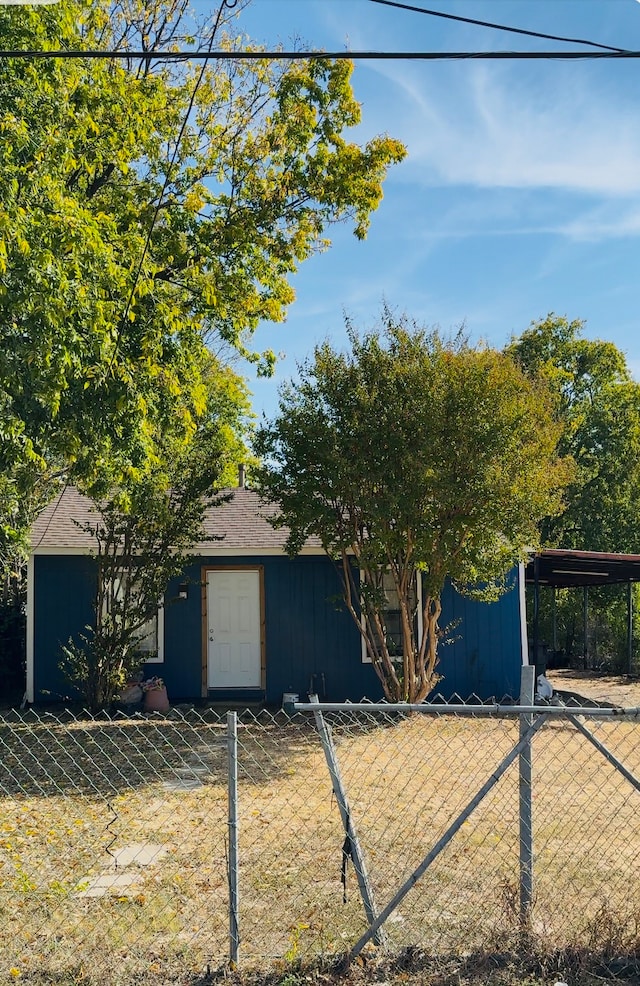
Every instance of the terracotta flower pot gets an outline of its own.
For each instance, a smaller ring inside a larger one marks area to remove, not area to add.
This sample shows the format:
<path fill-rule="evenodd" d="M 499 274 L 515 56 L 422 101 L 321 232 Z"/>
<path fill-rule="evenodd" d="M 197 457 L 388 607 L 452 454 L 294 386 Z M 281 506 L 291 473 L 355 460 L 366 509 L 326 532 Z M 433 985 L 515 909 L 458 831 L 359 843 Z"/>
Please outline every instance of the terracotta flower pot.
<path fill-rule="evenodd" d="M 145 691 L 144 696 L 143 707 L 144 711 L 149 711 L 165 712 L 169 710 L 170 706 L 168 698 L 167 690 L 165 686 L 161 686 Z"/>

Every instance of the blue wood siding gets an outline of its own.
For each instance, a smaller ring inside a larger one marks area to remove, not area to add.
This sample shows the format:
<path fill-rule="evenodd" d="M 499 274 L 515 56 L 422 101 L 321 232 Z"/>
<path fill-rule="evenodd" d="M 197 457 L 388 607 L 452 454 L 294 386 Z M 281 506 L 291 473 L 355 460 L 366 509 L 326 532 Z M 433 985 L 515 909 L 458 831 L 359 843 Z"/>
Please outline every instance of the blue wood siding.
<path fill-rule="evenodd" d="M 96 588 L 96 571 L 95 562 L 87 556 L 55 556 L 43 555 L 34 557 L 34 701 L 60 701 L 68 698 L 75 699 L 77 694 L 59 670 L 59 664 L 62 657 L 61 647 L 73 636 L 79 643 L 79 636 L 86 626 L 94 623 L 94 603 Z"/>
<path fill-rule="evenodd" d="M 435 690 L 448 699 L 455 693 L 466 699 L 475 694 L 483 699 L 506 696 L 517 697 L 520 691 L 520 674 L 522 655 L 519 600 L 518 571 L 514 570 L 510 578 L 511 588 L 496 602 L 489 604 L 464 597 L 457 593 L 449 583 L 445 588 L 442 598 L 442 615 L 440 623 L 443 628 L 453 621 L 460 621 L 451 634 L 453 643 L 440 645 L 440 662 L 437 670 L 444 677 Z"/>
<path fill-rule="evenodd" d="M 334 565 L 324 556 L 301 556 L 292 560 L 282 556 L 258 556 L 250 557 L 200 559 L 184 573 L 190 582 L 187 599 L 177 600 L 179 578 L 168 587 L 164 621 L 164 663 L 146 665 L 145 675 L 159 674 L 165 679 L 172 701 L 197 699 L 201 696 L 203 640 L 202 568 L 208 565 L 230 567 L 263 566 L 265 617 L 266 701 L 278 705 L 284 692 L 294 691 L 304 697 L 312 687 L 326 700 L 381 699 L 382 690 L 371 665 L 362 663 L 359 632 L 340 600 L 340 584 Z M 513 589 L 491 606 L 463 598 L 449 585 L 444 591 L 441 626 L 458 619 L 452 644 L 441 646 L 439 671 L 444 677 L 435 690 L 448 698 L 455 692 L 465 698 L 473 693 L 485 698 L 519 693 L 521 650 L 517 576 L 514 572 Z M 79 556 L 35 556 L 34 563 L 35 588 L 34 603 L 35 701 L 74 696 L 59 672 L 60 646 L 71 636 L 78 636 L 93 619 L 95 568 L 91 558 Z"/>
<path fill-rule="evenodd" d="M 265 568 L 265 598 L 267 645 L 267 691 L 269 700 L 279 701 L 284 691 L 292 691 L 304 696 L 312 689 L 329 700 L 382 696 L 374 670 L 360 661 L 360 634 L 351 617 L 340 602 L 341 586 L 335 567 L 328 559 L 314 556 L 302 556 L 294 560 L 283 558 L 272 559 L 276 564 Z"/>
<path fill-rule="evenodd" d="M 200 694 L 202 650 L 202 601 L 200 585 L 202 568 L 207 566 L 226 567 L 261 566 L 263 571 L 265 622 L 266 698 L 269 703 L 280 703 L 283 692 L 292 691 L 305 696 L 312 685 L 322 694 L 335 698 L 381 695 L 373 668 L 361 663 L 359 633 L 346 609 L 330 601 L 340 595 L 340 583 L 334 566 L 327 558 L 320 556 L 301 556 L 293 560 L 283 556 L 257 556 L 220 559 L 212 556 L 201 560 L 185 572 L 191 583 L 187 599 L 170 603 L 165 610 L 165 664 L 163 672 L 170 695 L 189 697 Z M 177 594 L 177 585 L 169 586 L 168 599 Z"/>

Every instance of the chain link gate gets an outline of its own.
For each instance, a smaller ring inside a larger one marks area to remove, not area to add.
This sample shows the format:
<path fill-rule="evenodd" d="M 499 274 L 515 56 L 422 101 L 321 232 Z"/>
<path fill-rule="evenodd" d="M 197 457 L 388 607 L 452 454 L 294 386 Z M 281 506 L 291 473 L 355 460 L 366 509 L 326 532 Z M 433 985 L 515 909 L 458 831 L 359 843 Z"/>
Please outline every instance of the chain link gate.
<path fill-rule="evenodd" d="M 530 933 L 532 910 L 535 897 L 533 837 L 532 758 L 532 737 L 550 720 L 569 722 L 636 791 L 640 792 L 640 775 L 633 774 L 581 720 L 584 716 L 597 720 L 638 719 L 640 709 L 615 709 L 573 708 L 533 705 L 534 668 L 524 668 L 521 700 L 528 695 L 530 704 L 515 706 L 486 705 L 477 707 L 446 705 L 391 705 L 319 703 L 313 695 L 309 704 L 296 703 L 296 712 L 313 712 L 326 757 L 335 796 L 340 805 L 347 844 L 351 847 L 350 855 L 356 874 L 368 925 L 364 933 L 349 949 L 349 960 L 355 959 L 371 939 L 381 944 L 386 941 L 381 935 L 384 924 L 501 779 L 515 760 L 519 760 L 519 913 L 521 930 Z M 339 764 L 330 728 L 323 717 L 325 713 L 345 712 L 349 713 L 417 715 L 438 717 L 471 715 L 475 718 L 503 716 L 518 718 L 520 725 L 519 740 L 500 761 L 490 775 L 455 817 L 417 866 L 410 873 L 381 911 L 375 906 L 366 863 L 356 833 L 357 820 L 351 813 L 342 783 Z M 640 825 L 636 830 L 636 863 L 640 857 Z"/>
<path fill-rule="evenodd" d="M 608 921 L 623 946 L 637 936 L 639 911 L 629 887 L 640 873 L 640 817 L 637 798 L 640 773 L 639 709 L 603 709 L 519 704 L 407 706 L 321 703 L 296 703 L 294 716 L 273 721 L 272 739 L 280 745 L 280 756 L 268 751 L 267 734 L 251 736 L 250 726 L 239 732 L 239 841 L 241 959 L 250 962 L 266 955 L 286 961 L 328 953 L 357 955 L 370 939 L 393 949 L 415 944 L 435 954 L 504 946 L 539 937 L 558 948 L 595 943 Z M 354 876 L 347 898 L 344 882 L 346 863 Z M 280 758 L 286 748 L 289 766 L 282 772 Z M 522 692 L 532 691 L 533 675 Z M 255 782 L 268 772 L 267 785 Z"/>

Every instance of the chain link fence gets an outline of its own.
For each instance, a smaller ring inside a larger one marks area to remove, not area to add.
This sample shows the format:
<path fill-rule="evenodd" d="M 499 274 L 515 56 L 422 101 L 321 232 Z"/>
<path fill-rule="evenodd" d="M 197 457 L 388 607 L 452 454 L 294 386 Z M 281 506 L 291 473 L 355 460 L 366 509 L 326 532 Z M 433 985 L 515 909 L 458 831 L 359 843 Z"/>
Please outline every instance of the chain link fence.
<path fill-rule="evenodd" d="M 522 939 L 544 941 L 550 947 L 640 951 L 640 717 L 603 710 L 550 710 L 543 724 L 539 713 L 441 707 L 431 715 L 373 707 L 296 713 L 242 712 L 237 718 L 210 710 L 96 718 L 31 712 L 0 716 L 0 975 L 48 980 L 67 976 L 109 984 L 190 975 L 225 962 L 238 943 L 243 964 L 295 963 L 300 959 L 349 951 L 366 934 L 373 915 L 383 913 L 405 885 L 406 889 L 374 936 L 391 950 L 415 944 L 436 955 L 466 955 L 475 950 L 501 950 Z M 227 796 L 237 763 L 237 800 Z M 229 934 L 237 920 L 238 942 Z"/>
<path fill-rule="evenodd" d="M 227 947 L 227 885 L 225 855 L 227 800 L 227 745 L 225 720 L 206 714 L 105 718 L 98 719 L 30 712 L 24 715 L 8 715 L 0 719 L 0 973 L 45 973 L 103 982 L 130 982 L 133 975 L 161 972 L 169 968 L 202 969 L 203 962 L 224 955 Z"/>

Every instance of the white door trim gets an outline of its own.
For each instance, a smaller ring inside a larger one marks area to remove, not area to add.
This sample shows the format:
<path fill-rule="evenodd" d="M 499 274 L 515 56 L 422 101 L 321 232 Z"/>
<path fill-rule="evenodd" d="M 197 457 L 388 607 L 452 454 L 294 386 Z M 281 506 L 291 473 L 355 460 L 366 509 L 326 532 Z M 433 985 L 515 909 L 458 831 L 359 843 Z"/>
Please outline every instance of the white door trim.
<path fill-rule="evenodd" d="M 236 686 L 240 689 L 244 687 L 264 690 L 266 686 L 265 639 L 264 569 L 263 565 L 239 565 L 207 565 L 202 567 L 201 574 L 202 596 L 202 694 L 205 698 L 211 690 L 215 690 L 215 685 L 209 686 L 209 646 L 208 579 L 209 573 L 216 572 L 238 573 L 247 572 L 254 572 L 258 574 L 259 633 L 260 651 L 260 684 L 249 686 Z M 235 686 L 225 685 L 221 688 L 232 688 Z"/>

